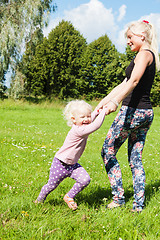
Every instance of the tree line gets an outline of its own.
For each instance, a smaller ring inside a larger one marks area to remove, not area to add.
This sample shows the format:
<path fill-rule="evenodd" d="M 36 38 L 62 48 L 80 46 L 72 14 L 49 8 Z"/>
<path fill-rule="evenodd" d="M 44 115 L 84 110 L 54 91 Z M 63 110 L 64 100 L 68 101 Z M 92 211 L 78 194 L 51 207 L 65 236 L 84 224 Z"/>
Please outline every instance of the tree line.
<path fill-rule="evenodd" d="M 3 97 L 4 93 L 6 89 L 5 84 L 7 70 L 10 69 L 15 73 L 17 65 L 21 59 L 22 53 L 25 48 L 25 44 L 30 40 L 32 40 L 32 35 L 38 30 L 36 29 L 41 29 L 48 24 L 48 17 L 49 13 L 53 12 L 57 8 L 55 3 L 51 0 L 38 0 L 34 1 L 28 0 L 1 0 L 0 3 L 0 97 Z"/>
<path fill-rule="evenodd" d="M 129 47 L 126 47 L 125 53 L 119 53 L 107 35 L 102 36 L 96 40 L 88 44 L 82 34 L 74 28 L 71 22 L 62 20 L 56 28 L 49 33 L 48 37 L 44 37 L 41 30 L 39 28 L 32 34 L 32 38 L 26 45 L 26 50 L 23 55 L 21 61 L 16 65 L 16 69 L 12 79 L 10 91 L 10 96 L 16 98 L 28 96 L 43 96 L 49 98 L 56 97 L 61 99 L 76 98 L 84 98 L 88 100 L 104 97 L 106 95 L 125 78 L 125 70 L 134 55 L 131 51 Z M 160 105 L 160 75 L 158 71 L 151 92 L 151 101 L 154 106 Z"/>

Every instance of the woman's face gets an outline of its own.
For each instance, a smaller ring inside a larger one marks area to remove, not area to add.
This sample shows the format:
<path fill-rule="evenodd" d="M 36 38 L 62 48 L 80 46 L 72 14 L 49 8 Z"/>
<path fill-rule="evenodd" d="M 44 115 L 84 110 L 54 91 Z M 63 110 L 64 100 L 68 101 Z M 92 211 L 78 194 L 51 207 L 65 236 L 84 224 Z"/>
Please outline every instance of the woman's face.
<path fill-rule="evenodd" d="M 128 30 L 127 35 L 127 43 L 130 47 L 132 52 L 133 51 L 139 51 L 142 46 L 142 45 L 144 41 L 144 36 L 139 34 L 135 35 L 137 34 L 135 34 L 130 30 Z"/>

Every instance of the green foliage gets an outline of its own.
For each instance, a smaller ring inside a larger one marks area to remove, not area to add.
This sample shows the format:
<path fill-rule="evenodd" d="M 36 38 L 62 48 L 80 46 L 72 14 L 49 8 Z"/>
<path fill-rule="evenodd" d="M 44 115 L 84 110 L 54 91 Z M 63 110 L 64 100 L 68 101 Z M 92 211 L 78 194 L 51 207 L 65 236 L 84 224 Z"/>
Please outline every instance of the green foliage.
<path fill-rule="evenodd" d="M 14 99 L 19 99 L 23 96 L 26 94 L 24 94 L 25 92 L 25 85 L 24 87 L 25 82 L 25 78 L 24 74 L 17 69 L 16 73 L 12 81 L 10 90 L 9 94 L 10 92 L 10 97 Z"/>
<path fill-rule="evenodd" d="M 41 28 L 47 24 L 47 17 L 49 12 L 55 9 L 53 5 L 52 0 L 35 0 L 37 1 L 26 0 L 20 1 L 22 0 L 2 0 L 0 4 L 0 73 L 0 77 L 2 77 L 4 72 L 2 70 L 7 71 L 10 65 L 15 72 L 16 65 L 19 61 L 21 56 L 22 50 L 24 50 L 25 43 L 31 39 L 33 34 L 37 28 Z"/>
<path fill-rule="evenodd" d="M 5 92 L 7 88 L 4 84 L 5 81 L 4 74 L 2 78 L 0 81 L 0 99 L 3 99 L 5 95 Z"/>
<path fill-rule="evenodd" d="M 25 239 L 32 240 L 46 239 L 55 240 L 121 240 L 160 240 L 160 213 L 159 209 L 160 197 L 160 164 L 159 160 L 160 152 L 160 108 L 154 108 L 155 117 L 152 125 L 148 133 L 145 146 L 143 153 L 143 163 L 146 174 L 146 191 L 145 208 L 141 214 L 134 214 L 130 212 L 133 200 L 133 190 L 132 177 L 127 157 L 127 143 L 124 144 L 119 151 L 117 156 L 121 167 L 126 201 L 125 207 L 109 210 L 105 209 L 105 205 L 112 201 L 111 191 L 109 181 L 100 154 L 102 145 L 108 130 L 116 114 L 107 115 L 105 121 L 100 129 L 89 136 L 86 148 L 79 162 L 88 172 L 92 180 L 90 184 L 80 193 L 76 196 L 75 200 L 78 205 L 77 211 L 71 211 L 63 200 L 63 197 L 73 185 L 75 181 L 69 178 L 65 179 L 53 192 L 49 194 L 44 204 L 35 205 L 33 202 L 38 195 L 43 185 L 47 182 L 49 175 L 49 171 L 55 152 L 61 147 L 69 129 L 62 115 L 64 107 L 64 103 L 57 102 L 49 103 L 44 102 L 39 105 L 18 101 L 5 100 L 0 102 L 0 114 L 1 118 L 0 131 L 0 216 L 0 239 L 7 240 L 21 240 Z M 90 102 L 93 106 L 97 105 L 97 103 Z"/>
<path fill-rule="evenodd" d="M 11 95 L 17 98 L 28 95 L 31 96 L 42 96 L 50 98 L 57 97 L 60 99 L 75 98 L 85 98 L 89 100 L 104 97 L 116 86 L 123 81 L 125 74 L 125 70 L 136 53 L 132 52 L 129 46 L 126 47 L 126 52 L 122 54 L 118 52 L 107 35 L 105 35 L 94 41 L 89 44 L 87 44 L 83 36 L 74 27 L 71 23 L 63 20 L 56 28 L 51 31 L 47 38 L 44 38 L 42 33 L 41 28 L 37 28 L 32 35 L 32 39 L 26 43 L 26 50 L 21 62 L 16 65 L 16 73 L 12 81 L 11 90 Z M 154 107 L 160 104 L 159 91 L 159 73 L 157 73 L 155 79 L 153 87 L 151 91 L 151 100 Z"/>
<path fill-rule="evenodd" d="M 79 74 L 79 70 L 81 66 L 81 55 L 85 49 L 86 45 L 86 41 L 74 27 L 71 23 L 66 21 L 62 21 L 55 29 L 50 32 L 48 39 L 44 37 L 43 43 L 38 45 L 36 49 L 35 55 L 33 59 L 30 64 L 29 77 L 27 75 L 27 87 L 33 95 L 38 95 L 43 94 L 47 96 L 51 96 L 52 94 L 60 98 L 71 97 L 75 97 L 79 96 L 78 87 L 80 75 Z"/>
<path fill-rule="evenodd" d="M 104 35 L 98 39 L 88 45 L 86 50 L 82 58 L 82 62 L 81 75 L 83 91 L 82 92 L 84 96 L 85 94 L 88 99 L 97 97 L 99 98 L 105 96 L 113 87 L 119 83 L 122 77 L 122 72 L 120 68 L 120 63 L 119 54 L 107 35 Z"/>
<path fill-rule="evenodd" d="M 136 56 L 137 53 L 130 50 L 132 49 L 127 45 L 125 55 L 126 53 L 126 58 L 128 62 L 129 64 L 135 55 Z M 127 63 L 127 65 L 128 65 L 128 64 Z"/>
<path fill-rule="evenodd" d="M 160 106 L 160 71 L 158 72 L 156 72 L 156 73 L 152 89 L 151 90 L 151 101 L 153 106 Z"/>
<path fill-rule="evenodd" d="M 26 43 L 26 49 L 25 53 L 22 58 L 22 61 L 18 64 L 17 65 L 14 77 L 12 74 L 12 81 L 10 91 L 10 96 L 15 99 L 21 98 L 22 97 L 27 94 L 31 95 L 30 94 L 29 89 L 30 89 L 31 81 L 30 83 L 31 75 L 32 64 L 31 62 L 33 59 L 35 54 L 36 48 L 43 40 L 43 34 L 41 29 L 35 29 L 37 30 L 33 33 L 32 38 L 30 41 Z M 29 79 L 28 81 L 26 80 Z"/>

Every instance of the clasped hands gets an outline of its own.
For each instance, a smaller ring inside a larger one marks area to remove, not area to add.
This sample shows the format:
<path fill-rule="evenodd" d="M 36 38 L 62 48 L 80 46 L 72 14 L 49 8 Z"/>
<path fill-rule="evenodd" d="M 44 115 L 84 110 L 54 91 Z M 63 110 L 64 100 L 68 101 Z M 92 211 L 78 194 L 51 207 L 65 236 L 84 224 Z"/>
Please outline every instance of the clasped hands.
<path fill-rule="evenodd" d="M 105 109 L 106 115 L 110 115 L 109 114 L 116 111 L 118 107 L 114 102 L 110 101 L 108 103 L 104 105 L 99 105 L 98 103 L 98 106 L 96 108 L 98 112 L 102 111 L 102 109 Z"/>

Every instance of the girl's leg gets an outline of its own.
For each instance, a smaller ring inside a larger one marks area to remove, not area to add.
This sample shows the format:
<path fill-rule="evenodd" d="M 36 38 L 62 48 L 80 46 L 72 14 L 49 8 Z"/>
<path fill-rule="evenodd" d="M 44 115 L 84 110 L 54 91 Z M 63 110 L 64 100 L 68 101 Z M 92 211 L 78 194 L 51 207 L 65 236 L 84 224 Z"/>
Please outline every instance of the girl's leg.
<path fill-rule="evenodd" d="M 74 201 L 74 197 L 87 186 L 90 182 L 90 177 L 84 168 L 78 163 L 76 163 L 76 164 L 72 166 L 72 172 L 70 176 L 70 177 L 76 181 L 76 182 L 68 193 L 63 198 L 66 203 L 67 203 L 68 207 L 72 209 L 72 210 L 76 210 L 77 209 L 77 205 Z"/>
<path fill-rule="evenodd" d="M 90 177 L 89 175 L 83 167 L 78 163 L 77 162 L 74 166 L 73 172 L 72 173 L 70 177 L 76 181 L 76 182 L 68 193 L 68 196 L 71 198 L 73 198 L 81 191 L 90 183 Z"/>
<path fill-rule="evenodd" d="M 128 150 L 129 164 L 131 168 L 133 181 L 134 195 L 133 210 L 140 211 L 142 211 L 144 205 L 145 195 L 145 173 L 142 162 L 142 153 L 144 146 L 147 132 L 149 129 L 153 119 L 153 111 L 151 110 L 142 110 L 135 112 L 136 118 L 134 117 L 137 123 L 137 118 L 142 118 L 138 121 L 142 120 L 142 125 L 135 130 L 133 130 L 128 140 Z M 146 113 L 142 115 L 142 111 Z M 133 120 L 132 125 L 135 124 Z M 145 121 L 144 123 L 144 119 L 148 119 Z"/>
<path fill-rule="evenodd" d="M 105 165 L 106 171 L 108 175 L 112 190 L 113 198 L 114 203 L 121 205 L 125 203 L 124 198 L 124 191 L 122 183 L 122 176 L 120 167 L 118 162 L 116 158 L 116 154 L 119 149 L 123 143 L 124 143 L 130 133 L 124 129 L 124 124 L 126 121 L 126 115 L 127 107 L 122 107 L 119 112 L 112 125 L 108 133 L 103 146 L 102 151 L 102 157 Z"/>
<path fill-rule="evenodd" d="M 41 191 L 37 199 L 37 202 L 42 202 L 46 199 L 47 195 L 57 187 L 65 178 L 69 176 L 70 166 L 66 165 L 67 164 L 62 164 L 58 159 L 54 158 L 51 166 L 49 178 L 48 183 L 42 187 Z"/>

